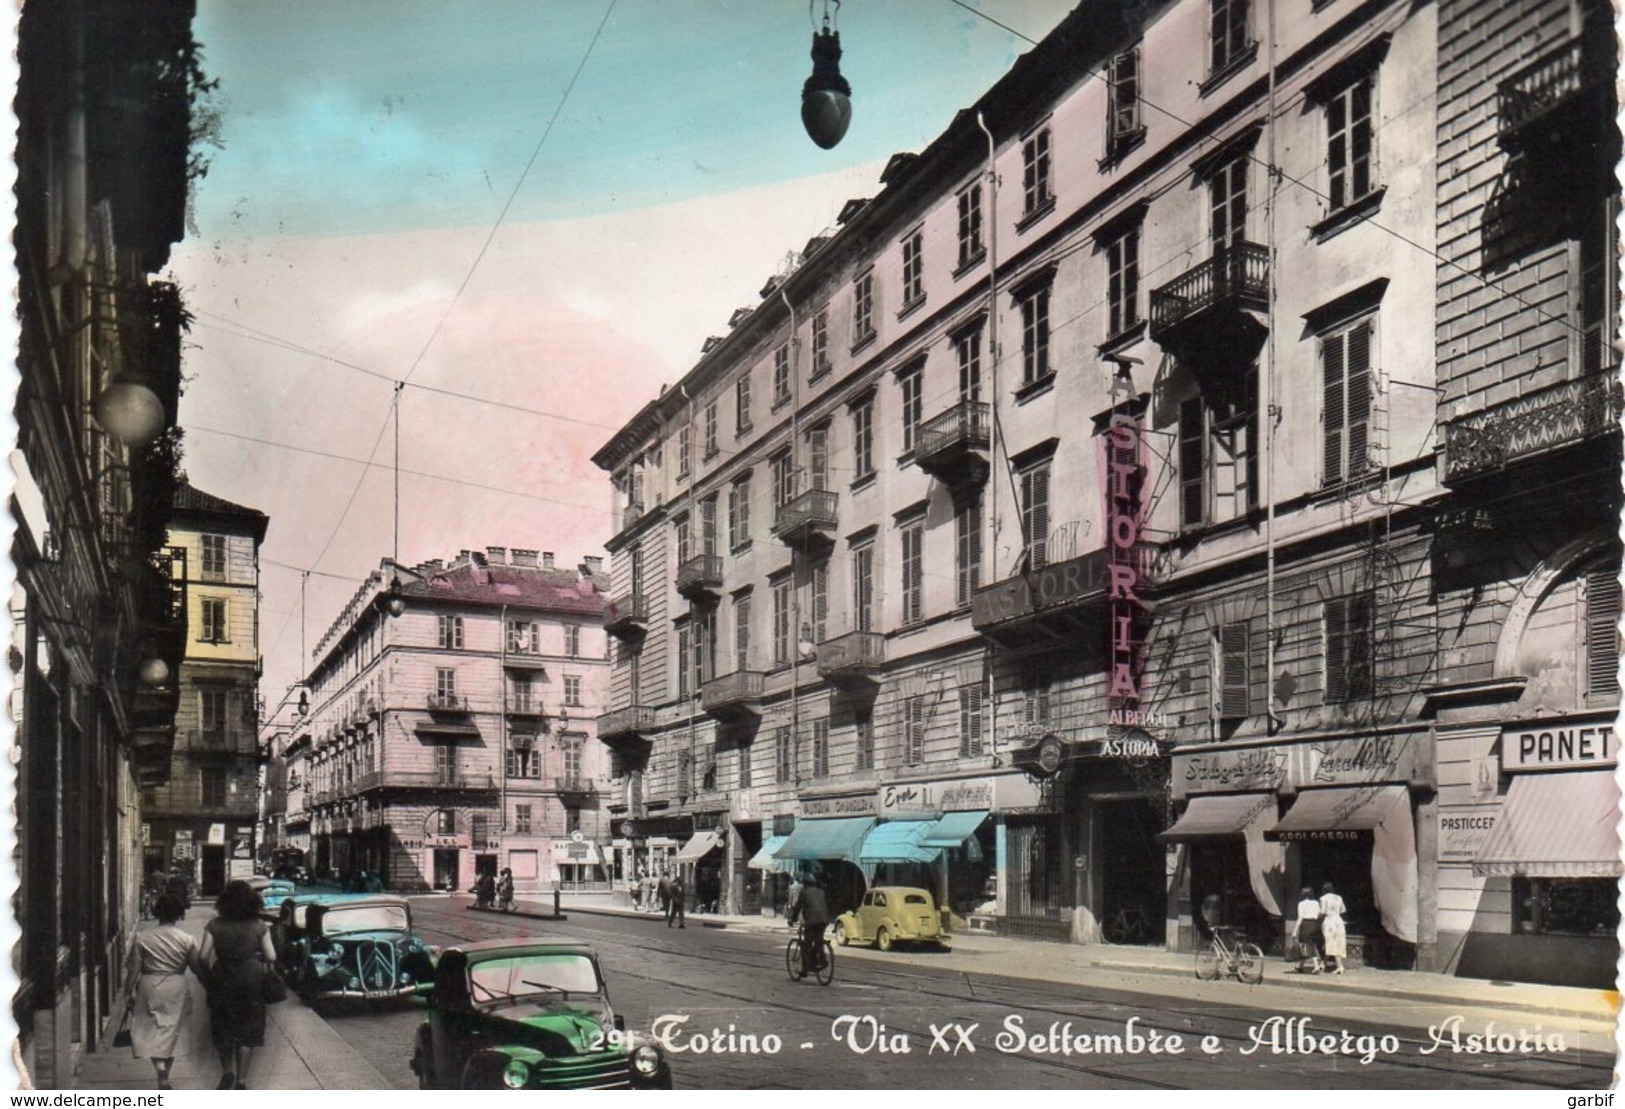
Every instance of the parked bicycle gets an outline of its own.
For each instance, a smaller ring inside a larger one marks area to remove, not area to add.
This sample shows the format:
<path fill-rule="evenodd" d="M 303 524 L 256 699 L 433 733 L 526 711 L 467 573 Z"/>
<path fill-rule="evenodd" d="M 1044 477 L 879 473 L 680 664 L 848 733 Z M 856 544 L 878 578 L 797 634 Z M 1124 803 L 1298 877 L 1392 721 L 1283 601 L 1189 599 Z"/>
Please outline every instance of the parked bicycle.
<path fill-rule="evenodd" d="M 1249 984 L 1256 984 L 1262 980 L 1264 972 L 1264 954 L 1257 944 L 1241 940 L 1234 927 L 1218 926 L 1213 928 L 1210 943 L 1195 952 L 1195 974 L 1198 979 L 1210 981 L 1220 977 L 1221 972 Z"/>
<path fill-rule="evenodd" d="M 821 936 L 819 942 L 821 952 L 816 952 L 813 973 L 819 984 L 827 986 L 833 980 L 834 960 L 834 952 L 829 940 Z M 785 954 L 787 971 L 791 981 L 800 981 L 808 972 L 804 969 L 802 941 L 799 934 L 792 936 L 788 943 Z"/>

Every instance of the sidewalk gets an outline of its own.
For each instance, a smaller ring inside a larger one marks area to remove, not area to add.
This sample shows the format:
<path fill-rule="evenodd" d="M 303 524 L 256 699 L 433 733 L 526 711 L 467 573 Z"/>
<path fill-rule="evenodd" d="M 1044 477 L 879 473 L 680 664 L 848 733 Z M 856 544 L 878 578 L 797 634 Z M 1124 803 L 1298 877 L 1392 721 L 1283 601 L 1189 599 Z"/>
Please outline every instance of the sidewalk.
<path fill-rule="evenodd" d="M 1499 1010 L 1613 1025 L 1619 1010 L 1618 992 L 1522 983 L 1503 983 L 1424 972 L 1351 969 L 1341 976 L 1296 974 L 1279 958 L 1268 959 L 1264 984 L 1246 989 L 1264 992 L 1256 1001 L 1334 1007 L 1350 995 L 1427 1008 L 1431 1012 L 1451 1006 Z M 997 978 L 1137 990 L 1155 994 L 1206 995 L 1205 984 L 1195 980 L 1193 955 L 1148 947 L 1064 944 L 1022 940 L 970 931 L 952 937 L 954 967 Z M 692 927 L 733 929 L 785 935 L 788 927 L 782 918 L 689 914 L 686 921 Z M 565 895 L 561 907 L 566 914 L 601 914 L 660 921 L 659 914 L 641 913 L 607 896 Z M 842 957 L 872 958 L 917 965 L 942 965 L 941 953 L 880 953 L 854 946 L 843 950 Z M 551 917 L 551 900 L 537 916 Z M 1234 988 L 1238 983 L 1220 981 L 1219 989 Z M 522 913 L 532 907 L 521 901 Z"/>
<path fill-rule="evenodd" d="M 291 996 L 285 1002 L 269 1007 L 264 1046 L 256 1051 L 247 1083 L 253 1089 L 389 1089 L 389 1084 L 377 1070 L 353 1051 L 320 1016 Z M 183 1033 L 170 1079 L 175 1089 L 213 1089 L 222 1073 L 209 1035 L 207 1002 L 200 982 L 188 975 L 192 998 L 188 1027 Z M 157 1085 L 151 1061 L 133 1058 L 130 1048 L 115 1048 L 104 1042 L 97 1051 L 84 1053 L 73 1087 L 77 1090 L 152 1090 Z M 181 925 L 199 938 L 214 912 L 208 906 L 195 905 Z"/>

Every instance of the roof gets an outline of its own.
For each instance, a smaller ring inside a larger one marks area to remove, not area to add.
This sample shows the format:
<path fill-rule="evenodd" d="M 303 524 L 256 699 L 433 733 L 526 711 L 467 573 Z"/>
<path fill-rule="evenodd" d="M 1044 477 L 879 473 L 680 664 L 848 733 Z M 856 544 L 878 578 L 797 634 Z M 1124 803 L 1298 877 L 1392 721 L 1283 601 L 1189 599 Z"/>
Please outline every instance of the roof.
<path fill-rule="evenodd" d="M 599 616 L 607 600 L 594 577 L 582 578 L 577 571 L 506 565 L 478 565 L 471 562 L 459 562 L 438 571 L 430 571 L 422 578 L 404 578 L 400 591 L 405 597 L 490 605 L 497 604 Z"/>
<path fill-rule="evenodd" d="M 575 941 L 551 941 L 534 937 L 492 939 L 447 946 L 441 954 L 454 950 L 462 952 L 472 961 L 477 961 L 483 957 L 532 952 L 570 953 L 596 957 L 592 945 Z"/>
<path fill-rule="evenodd" d="M 176 513 L 216 517 L 237 517 L 249 523 L 253 529 L 257 540 L 263 540 L 268 521 L 266 514 L 256 509 L 240 505 L 196 488 L 183 475 L 177 483 L 172 503 Z"/>

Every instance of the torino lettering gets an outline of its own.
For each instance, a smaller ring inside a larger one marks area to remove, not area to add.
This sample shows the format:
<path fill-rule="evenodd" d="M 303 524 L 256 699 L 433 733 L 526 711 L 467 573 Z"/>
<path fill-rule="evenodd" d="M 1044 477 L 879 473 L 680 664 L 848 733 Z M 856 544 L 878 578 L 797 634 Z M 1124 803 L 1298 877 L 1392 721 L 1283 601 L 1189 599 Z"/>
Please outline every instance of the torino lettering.
<path fill-rule="evenodd" d="M 1141 538 L 1143 519 L 1141 493 L 1144 468 L 1141 459 L 1142 436 L 1139 418 L 1119 411 L 1111 417 L 1105 453 L 1106 468 L 1108 540 L 1107 553 L 1109 624 L 1109 651 L 1111 675 L 1108 691 L 1108 708 L 1115 710 L 1135 710 L 1140 700 L 1140 659 L 1144 636 L 1145 614 L 1139 590 L 1142 561 Z"/>

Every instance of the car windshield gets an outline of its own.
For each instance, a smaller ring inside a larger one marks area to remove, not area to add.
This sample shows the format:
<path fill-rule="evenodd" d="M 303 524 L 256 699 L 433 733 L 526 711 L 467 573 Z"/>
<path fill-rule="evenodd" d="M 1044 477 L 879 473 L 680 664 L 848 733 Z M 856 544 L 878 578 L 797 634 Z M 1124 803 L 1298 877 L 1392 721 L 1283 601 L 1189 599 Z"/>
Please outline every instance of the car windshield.
<path fill-rule="evenodd" d="M 538 954 L 483 960 L 470 966 L 469 975 L 476 1000 L 489 1000 L 552 992 L 571 994 L 595 994 L 600 988 L 596 967 L 590 958 L 579 953 Z"/>
<path fill-rule="evenodd" d="M 403 905 L 364 905 L 360 906 L 336 906 L 328 909 L 322 919 L 321 930 L 326 935 L 349 932 L 383 930 L 410 930 L 409 910 Z"/>

